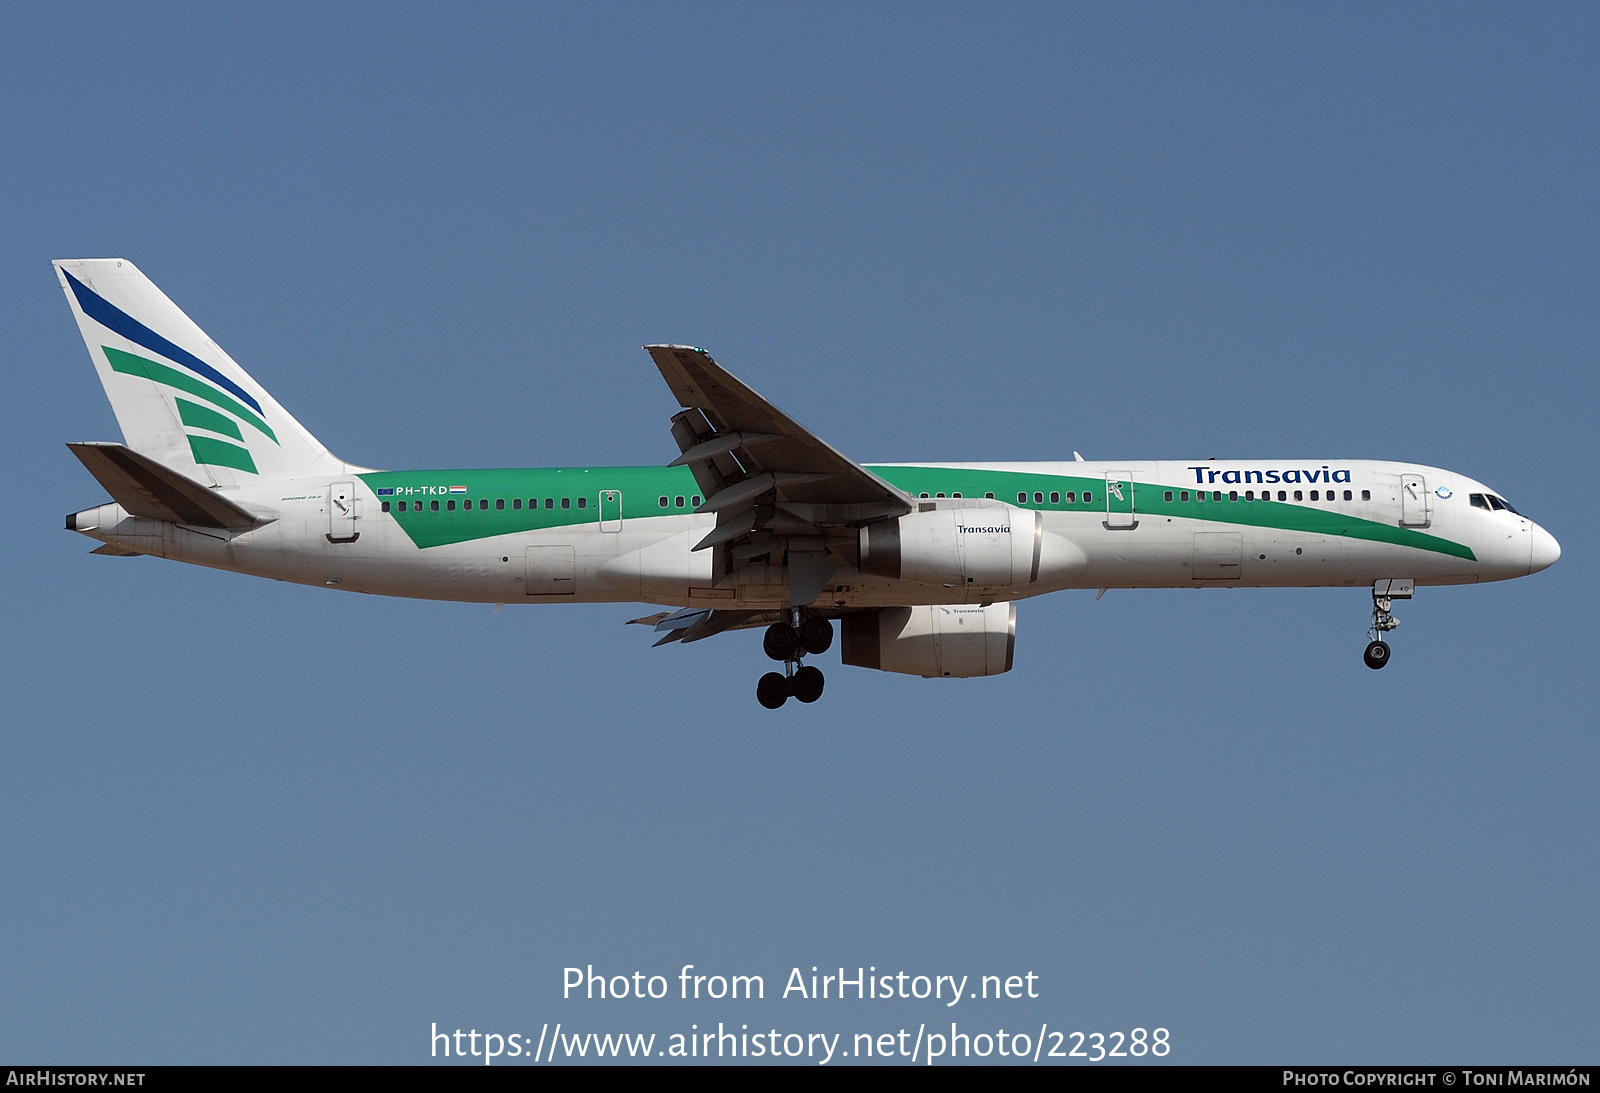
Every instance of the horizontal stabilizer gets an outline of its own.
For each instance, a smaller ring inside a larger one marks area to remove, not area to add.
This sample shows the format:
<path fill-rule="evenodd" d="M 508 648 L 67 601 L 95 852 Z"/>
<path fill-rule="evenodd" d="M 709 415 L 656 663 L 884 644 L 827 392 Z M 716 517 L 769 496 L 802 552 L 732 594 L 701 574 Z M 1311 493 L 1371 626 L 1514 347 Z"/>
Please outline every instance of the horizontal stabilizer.
<path fill-rule="evenodd" d="M 242 530 L 256 526 L 260 521 L 256 516 L 209 488 L 123 445 L 103 442 L 69 443 L 69 448 L 123 509 L 134 516 L 194 526 L 230 530 Z"/>

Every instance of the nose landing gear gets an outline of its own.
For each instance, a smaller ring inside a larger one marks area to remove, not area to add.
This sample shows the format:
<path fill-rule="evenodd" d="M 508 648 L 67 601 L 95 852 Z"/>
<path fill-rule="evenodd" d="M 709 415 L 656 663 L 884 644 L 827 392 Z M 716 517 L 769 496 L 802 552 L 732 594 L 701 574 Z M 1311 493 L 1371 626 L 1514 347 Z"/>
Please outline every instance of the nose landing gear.
<path fill-rule="evenodd" d="M 1372 622 L 1368 635 L 1370 640 L 1363 654 L 1364 663 L 1373 670 L 1382 669 L 1389 661 L 1391 653 L 1389 645 L 1380 636 L 1397 628 L 1400 622 L 1391 612 L 1393 599 L 1410 599 L 1414 591 L 1414 580 L 1382 579 L 1375 582 L 1372 589 L 1373 605 Z"/>
<path fill-rule="evenodd" d="M 820 654 L 832 646 L 833 626 L 828 619 L 817 616 L 805 616 L 796 608 L 790 623 L 776 623 L 769 627 L 763 636 L 763 650 L 770 659 L 785 662 L 785 672 L 768 672 L 760 678 L 756 691 L 758 702 L 765 708 L 776 709 L 784 705 L 790 695 L 805 703 L 815 702 L 821 697 L 826 682 L 819 668 L 799 663 L 807 653 Z"/>

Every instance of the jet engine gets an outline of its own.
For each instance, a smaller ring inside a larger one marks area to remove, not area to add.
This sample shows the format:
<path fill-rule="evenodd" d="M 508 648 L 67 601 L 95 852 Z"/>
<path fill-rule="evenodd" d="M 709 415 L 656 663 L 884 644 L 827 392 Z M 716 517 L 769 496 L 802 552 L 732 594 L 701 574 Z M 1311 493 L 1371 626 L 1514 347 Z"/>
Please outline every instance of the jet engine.
<path fill-rule="evenodd" d="M 967 605 L 894 607 L 848 614 L 841 619 L 841 651 L 843 663 L 885 671 L 929 677 L 969 677 L 997 675 L 1011 670 L 1013 660 L 1016 612 L 1015 604 L 1000 602 L 985 606 Z"/>
<path fill-rule="evenodd" d="M 1021 586 L 1035 583 L 1060 584 L 1087 565 L 1087 558 L 1074 543 L 1044 530 L 1042 514 L 1002 504 L 977 507 L 956 507 L 920 512 L 864 526 L 858 534 L 861 571 L 894 579 L 953 585 Z"/>

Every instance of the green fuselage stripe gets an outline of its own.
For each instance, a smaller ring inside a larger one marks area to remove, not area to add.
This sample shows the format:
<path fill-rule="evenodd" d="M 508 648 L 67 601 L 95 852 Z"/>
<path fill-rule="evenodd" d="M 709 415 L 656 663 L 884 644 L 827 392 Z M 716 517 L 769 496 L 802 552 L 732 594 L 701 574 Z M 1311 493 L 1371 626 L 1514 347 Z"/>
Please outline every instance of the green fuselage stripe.
<path fill-rule="evenodd" d="M 231 437 L 242 442 L 243 437 L 237 424 L 231 419 L 207 407 L 180 398 L 175 400 L 177 404 L 181 421 L 186 426 L 204 429 Z"/>
<path fill-rule="evenodd" d="M 599 522 L 598 497 L 602 490 L 621 491 L 621 515 L 628 519 L 691 513 L 699 488 L 688 468 L 609 467 L 555 469 L 374 472 L 359 476 L 379 494 L 380 500 L 393 503 L 390 513 L 418 547 L 425 548 L 514 533 Z M 1176 501 L 1184 487 L 1137 481 L 1131 504 L 1141 517 L 1170 517 L 1267 528 L 1320 536 L 1365 539 L 1476 560 L 1470 547 L 1416 530 L 1361 518 L 1313 503 L 1230 500 Z M 994 498 L 1045 512 L 1106 513 L 1105 479 L 1029 472 L 891 466 L 868 468 L 913 496 L 922 493 Z M 451 486 L 465 487 L 465 493 L 449 494 Z M 1167 489 L 1174 491 L 1174 502 L 1163 500 Z M 1112 510 L 1126 512 L 1129 498 Z M 1046 499 L 1039 504 L 1031 500 L 1036 492 Z M 1015 500 L 1020 492 L 1029 498 L 1024 504 Z M 1062 500 L 1049 502 L 1052 491 Z"/>
<path fill-rule="evenodd" d="M 102 346 L 113 371 L 142 378 L 182 391 L 210 402 L 253 426 L 274 442 L 278 443 L 275 433 L 262 419 L 240 403 L 193 376 L 155 361 L 134 354 Z"/>

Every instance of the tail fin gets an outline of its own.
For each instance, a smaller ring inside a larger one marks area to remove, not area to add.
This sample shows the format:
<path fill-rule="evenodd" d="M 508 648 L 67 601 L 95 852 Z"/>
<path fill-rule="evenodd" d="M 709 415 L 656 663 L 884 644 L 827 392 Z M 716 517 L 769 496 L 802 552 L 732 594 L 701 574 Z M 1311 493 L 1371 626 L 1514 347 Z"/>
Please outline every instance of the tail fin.
<path fill-rule="evenodd" d="M 200 482 L 216 486 L 233 486 L 255 481 L 344 473 L 350 470 L 308 432 L 130 261 L 115 259 L 57 260 L 54 265 L 129 448 Z"/>

